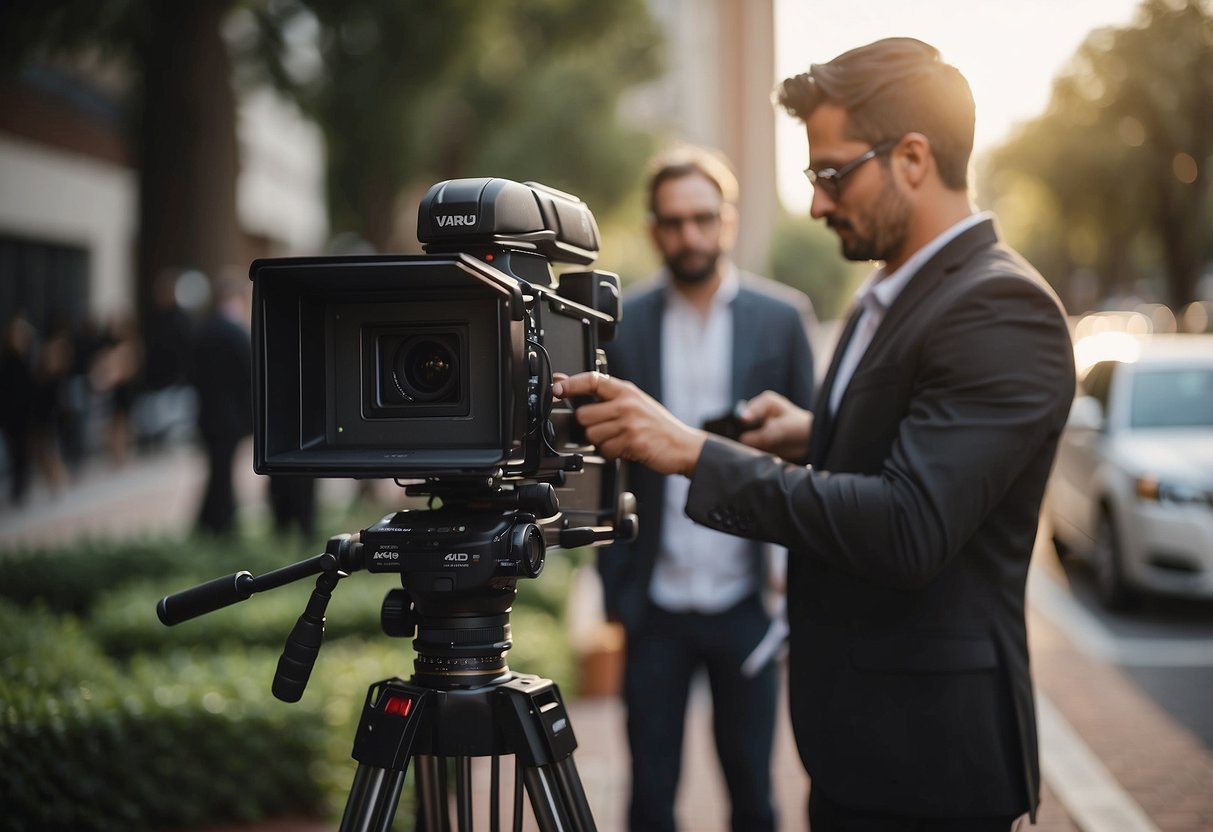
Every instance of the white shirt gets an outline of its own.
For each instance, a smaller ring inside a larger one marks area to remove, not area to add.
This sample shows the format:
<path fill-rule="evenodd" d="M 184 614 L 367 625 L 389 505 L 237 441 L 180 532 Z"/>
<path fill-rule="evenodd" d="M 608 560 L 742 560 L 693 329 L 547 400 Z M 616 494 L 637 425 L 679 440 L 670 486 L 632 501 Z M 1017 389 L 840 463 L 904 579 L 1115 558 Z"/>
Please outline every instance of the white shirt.
<path fill-rule="evenodd" d="M 665 610 L 713 613 L 727 610 L 756 589 L 758 571 L 753 566 L 753 544 L 741 538 L 711 530 L 690 520 L 684 512 L 690 482 L 685 477 L 671 476 L 665 479 L 661 546 L 650 585 L 650 599 Z M 666 287 L 661 336 L 663 404 L 683 423 L 695 426 L 732 410 L 733 320 L 730 306 L 740 287 L 735 266 L 723 264 L 723 281 L 712 298 L 706 318 L 671 285 Z"/>
<path fill-rule="evenodd" d="M 836 413 L 843 394 L 887 311 L 918 271 L 945 246 L 966 230 L 993 216 L 988 211 L 969 215 L 940 234 L 909 257 L 896 271 L 887 274 L 882 267 L 869 276 L 856 292 L 855 303 L 863 309 L 852 336 L 840 361 L 831 392 L 829 405 L 831 414 Z"/>

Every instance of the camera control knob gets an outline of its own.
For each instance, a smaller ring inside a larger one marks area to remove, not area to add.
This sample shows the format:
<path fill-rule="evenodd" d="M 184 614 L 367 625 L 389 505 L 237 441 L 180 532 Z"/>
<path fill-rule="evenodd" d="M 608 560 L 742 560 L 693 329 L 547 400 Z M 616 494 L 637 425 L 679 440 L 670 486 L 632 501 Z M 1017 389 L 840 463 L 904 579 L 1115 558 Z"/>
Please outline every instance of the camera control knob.
<path fill-rule="evenodd" d="M 393 589 L 388 592 L 384 599 L 381 609 L 381 627 L 385 634 L 391 637 L 409 638 L 413 636 L 415 631 L 415 618 L 411 598 L 407 591 L 403 589 Z"/>
<path fill-rule="evenodd" d="M 545 562 L 546 546 L 542 531 L 535 523 L 526 522 L 515 525 L 511 537 L 511 555 L 516 560 L 523 575 L 530 578 L 535 578 L 542 572 Z"/>

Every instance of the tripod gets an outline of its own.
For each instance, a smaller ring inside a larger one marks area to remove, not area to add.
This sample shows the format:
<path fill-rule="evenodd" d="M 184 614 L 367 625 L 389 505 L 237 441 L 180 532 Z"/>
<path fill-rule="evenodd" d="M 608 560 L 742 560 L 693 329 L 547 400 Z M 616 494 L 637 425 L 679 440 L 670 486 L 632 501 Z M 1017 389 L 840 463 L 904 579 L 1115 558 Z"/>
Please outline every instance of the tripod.
<path fill-rule="evenodd" d="M 390 829 L 410 758 L 415 760 L 422 827 L 428 831 L 450 829 L 450 793 L 443 759 L 455 760 L 455 801 L 458 830 L 471 829 L 472 806 L 471 757 L 491 756 L 493 760 L 490 806 L 492 828 L 496 830 L 499 810 L 499 755 L 515 755 L 514 829 L 522 828 L 521 790 L 525 786 L 536 819 L 541 830 L 592 830 L 596 828 L 571 754 L 577 742 L 556 685 L 537 676 L 512 674 L 506 678 L 479 688 L 443 691 L 393 678 L 370 687 L 354 743 L 353 757 L 359 762 L 342 821 L 341 832 Z"/>
<path fill-rule="evenodd" d="M 542 832 L 593 832 L 596 828 L 572 755 L 577 742 L 557 686 L 550 680 L 509 671 L 504 658 L 510 646 L 509 612 L 518 577 L 536 577 L 542 568 L 545 548 L 542 530 L 525 511 L 485 511 L 456 517 L 443 509 L 397 512 L 358 534 L 331 537 L 324 553 L 256 577 L 244 570 L 162 598 L 156 609 L 161 622 L 170 626 L 246 599 L 253 595 L 318 573 L 315 590 L 287 640 L 272 686 L 275 697 L 291 703 L 300 700 L 322 643 L 326 607 L 338 582 L 356 570 L 401 572 L 403 588 L 390 591 L 382 604 L 381 623 L 388 636 L 416 636 L 414 673 L 409 681 L 391 677 L 369 687 L 354 742 L 353 755 L 358 764 L 341 824 L 341 832 L 387 832 L 392 825 L 408 768 L 413 762 L 419 798 L 419 830 L 445 832 L 451 828 L 450 807 L 454 798 L 456 829 L 472 830 L 471 758 L 492 757 L 490 828 L 499 829 L 499 756 L 515 756 L 513 829 L 522 830 L 524 785 L 536 820 Z M 454 763 L 455 789 L 451 795 L 446 763 Z M 459 546 L 440 545 L 453 535 Z"/>

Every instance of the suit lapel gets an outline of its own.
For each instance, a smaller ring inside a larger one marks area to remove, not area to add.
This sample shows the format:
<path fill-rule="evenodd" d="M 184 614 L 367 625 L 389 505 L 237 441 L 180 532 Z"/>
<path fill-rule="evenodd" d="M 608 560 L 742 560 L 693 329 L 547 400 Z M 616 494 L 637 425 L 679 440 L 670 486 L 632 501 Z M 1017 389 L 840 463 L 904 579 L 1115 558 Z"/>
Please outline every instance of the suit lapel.
<path fill-rule="evenodd" d="M 860 366 L 855 369 L 857 373 L 885 342 L 894 337 L 907 317 L 920 311 L 923 299 L 933 294 L 946 277 L 960 268 L 978 251 L 999 242 L 992 220 L 987 219 L 975 225 L 950 242 L 925 264 L 906 286 L 887 312 Z"/>
<path fill-rule="evenodd" d="M 936 291 L 945 278 L 960 268 L 978 251 L 998 243 L 997 232 L 992 221 L 987 219 L 964 231 L 924 264 L 909 282 L 890 307 L 853 374 L 852 379 L 858 376 L 896 335 L 908 316 L 921 313 L 923 301 Z M 840 360 L 855 330 L 862 308 L 856 305 L 852 310 L 843 333 L 834 351 L 826 378 L 817 399 L 809 455 L 810 464 L 820 464 L 829 448 L 834 426 L 829 407 L 829 400 Z"/>
<path fill-rule="evenodd" d="M 662 324 L 664 305 L 664 292 L 655 290 L 649 297 L 647 302 L 634 309 L 629 309 L 637 318 L 635 330 L 637 337 L 630 339 L 633 352 L 633 365 L 636 369 L 632 380 L 645 391 L 659 400 L 663 399 L 662 378 L 663 351 Z"/>
<path fill-rule="evenodd" d="M 856 329 L 863 307 L 857 304 L 852 306 L 842 332 L 835 346 L 825 378 L 816 398 L 814 412 L 814 426 L 810 438 L 809 461 L 814 464 L 819 463 L 828 447 L 828 439 L 832 431 L 833 421 L 829 406 L 830 397 L 841 359 Z"/>

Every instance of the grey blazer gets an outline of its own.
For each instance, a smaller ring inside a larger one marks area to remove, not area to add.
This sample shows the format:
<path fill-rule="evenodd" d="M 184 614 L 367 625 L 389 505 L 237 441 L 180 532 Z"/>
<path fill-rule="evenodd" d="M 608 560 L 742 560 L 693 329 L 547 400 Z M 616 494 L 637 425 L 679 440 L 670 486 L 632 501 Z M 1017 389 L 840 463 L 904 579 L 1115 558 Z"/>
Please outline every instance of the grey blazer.
<path fill-rule="evenodd" d="M 926 264 L 892 305 L 831 418 L 826 407 L 842 347 L 836 352 L 819 397 L 807 468 L 785 463 L 734 443 L 709 440 L 692 481 L 686 511 L 700 523 L 789 547 L 790 707 L 798 748 L 815 787 L 844 805 L 909 816 L 991 816 L 1033 812 L 1038 802 L 1039 766 L 1025 624 L 1024 591 L 1041 498 L 1075 385 L 1071 339 L 1057 298 L 1029 265 L 999 242 L 992 222 L 984 221 L 964 232 Z"/>
<path fill-rule="evenodd" d="M 731 306 L 734 326 L 732 392 L 734 400 L 748 399 L 769 388 L 781 393 L 804 408 L 810 406 L 814 392 L 813 357 L 807 333 L 815 323 L 811 302 L 804 294 L 779 283 L 741 271 L 739 291 Z M 607 614 L 630 629 L 640 625 L 647 603 L 648 589 L 661 538 L 664 477 L 636 464 L 624 465 L 625 486 L 636 495 L 639 531 L 636 541 L 615 544 L 600 551 L 598 563 L 604 586 L 604 602 Z M 628 289 L 624 297 L 624 310 L 615 340 L 605 345 L 609 374 L 629 380 L 654 397 L 661 400 L 661 337 L 664 302 L 663 284 L 655 279 Z M 754 569 L 762 569 L 761 545 L 755 543 Z"/>

